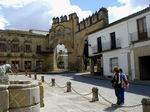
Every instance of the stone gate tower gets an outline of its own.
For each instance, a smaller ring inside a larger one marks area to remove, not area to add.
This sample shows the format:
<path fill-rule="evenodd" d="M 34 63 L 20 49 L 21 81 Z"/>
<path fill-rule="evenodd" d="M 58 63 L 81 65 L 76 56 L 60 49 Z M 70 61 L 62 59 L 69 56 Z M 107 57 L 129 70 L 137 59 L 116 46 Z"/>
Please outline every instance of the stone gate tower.
<path fill-rule="evenodd" d="M 106 8 L 102 8 L 98 11 L 97 11 L 87 18 L 83 19 L 80 23 L 79 20 L 79 19 L 76 13 L 73 13 L 69 15 L 69 17 L 66 16 L 56 17 L 53 18 L 53 22 L 51 27 L 49 31 L 49 40 L 48 40 L 50 52 L 47 57 L 45 64 L 48 66 L 49 64 L 49 69 L 53 71 L 59 70 L 60 71 L 65 69 L 59 68 L 57 59 L 59 54 L 59 56 L 67 56 L 68 68 L 67 70 L 72 71 L 83 71 L 84 67 L 84 60 L 87 56 L 88 58 L 87 54 L 84 49 L 86 48 L 85 44 L 87 36 L 87 34 L 91 33 L 104 27 L 108 24 L 108 12 Z M 56 51 L 57 45 L 64 45 L 67 50 L 67 52 L 63 55 L 61 55 L 64 54 L 61 49 L 59 53 L 57 51 Z M 61 64 L 63 65 L 63 61 Z"/>

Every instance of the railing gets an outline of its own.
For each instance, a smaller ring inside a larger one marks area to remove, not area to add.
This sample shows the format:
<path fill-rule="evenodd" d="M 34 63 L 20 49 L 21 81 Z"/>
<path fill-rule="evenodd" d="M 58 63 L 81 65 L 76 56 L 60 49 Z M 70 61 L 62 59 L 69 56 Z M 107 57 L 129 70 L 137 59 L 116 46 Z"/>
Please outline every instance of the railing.
<path fill-rule="evenodd" d="M 40 48 L 42 49 L 35 51 L 38 53 L 49 53 L 53 52 L 53 49 L 47 48 Z"/>
<path fill-rule="evenodd" d="M 110 40 L 106 42 L 102 42 L 102 51 L 111 50 L 112 50 L 111 45 L 111 44 Z M 116 48 L 114 49 L 121 48 L 121 41 L 118 37 L 118 39 L 116 39 Z"/>
<path fill-rule="evenodd" d="M 118 38 L 116 41 L 116 48 L 121 48 L 121 39 Z"/>
<path fill-rule="evenodd" d="M 129 37 L 131 42 L 143 41 L 143 40 L 146 40 L 150 38 L 150 28 L 149 28 L 146 30 L 147 32 L 143 32 L 143 34 L 141 33 L 141 35 L 138 34 L 138 32 L 132 32 L 132 33 L 129 33 Z M 141 36 L 139 37 L 139 36 Z"/>
<path fill-rule="evenodd" d="M 102 51 L 110 50 L 111 48 L 111 46 L 110 41 L 104 41 L 106 42 L 102 42 Z"/>

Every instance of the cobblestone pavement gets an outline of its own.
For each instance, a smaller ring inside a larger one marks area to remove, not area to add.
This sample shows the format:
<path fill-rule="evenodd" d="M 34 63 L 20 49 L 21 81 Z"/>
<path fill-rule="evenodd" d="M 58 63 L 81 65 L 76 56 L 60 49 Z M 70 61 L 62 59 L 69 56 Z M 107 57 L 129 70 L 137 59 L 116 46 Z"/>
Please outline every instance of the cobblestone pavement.
<path fill-rule="evenodd" d="M 113 105 L 106 101 L 107 100 L 111 102 L 116 104 L 116 99 L 113 88 L 112 89 L 110 81 L 97 79 L 92 78 L 84 77 L 79 74 L 75 74 L 72 73 L 68 74 L 48 74 L 42 75 L 44 74 L 38 74 L 38 79 L 40 79 L 41 75 L 45 77 L 46 82 L 51 82 L 51 78 L 55 78 L 57 84 L 62 87 L 65 86 L 67 81 L 69 81 L 72 83 L 72 87 L 76 92 L 72 91 L 73 92 L 66 93 L 66 88 L 50 87 L 48 84 L 44 83 L 44 87 L 45 93 L 44 91 L 45 96 L 44 99 L 45 107 L 41 108 L 41 112 L 142 112 L 142 105 L 141 105 L 134 107 L 125 107 L 127 106 L 131 106 L 136 105 L 141 103 L 142 98 L 149 97 L 150 95 L 150 86 L 139 85 L 131 84 L 129 90 L 126 91 L 125 96 L 125 104 L 122 106 L 124 107 Z M 77 92 L 79 92 L 81 94 L 85 94 L 90 93 L 93 87 L 97 87 L 99 90 L 99 94 L 103 96 L 106 100 L 102 99 L 99 95 L 99 101 L 95 102 L 90 102 L 92 97 L 92 95 L 91 94 L 87 96 L 82 96 L 76 93 Z"/>

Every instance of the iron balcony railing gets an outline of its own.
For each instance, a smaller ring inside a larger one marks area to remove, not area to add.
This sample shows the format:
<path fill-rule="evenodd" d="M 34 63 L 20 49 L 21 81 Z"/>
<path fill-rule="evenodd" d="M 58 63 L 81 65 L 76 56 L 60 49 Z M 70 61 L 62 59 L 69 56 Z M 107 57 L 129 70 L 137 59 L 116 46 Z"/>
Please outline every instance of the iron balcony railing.
<path fill-rule="evenodd" d="M 111 48 L 111 42 L 110 40 L 105 41 L 107 42 L 103 41 L 102 44 L 102 51 L 110 50 L 115 49 L 121 48 L 121 39 L 117 38 L 119 39 L 116 39 L 116 45 L 112 45 L 113 46 L 115 47 Z"/>
<path fill-rule="evenodd" d="M 134 43 L 135 42 L 141 41 L 145 40 L 150 39 L 150 28 L 149 28 L 145 30 L 146 31 L 141 33 L 137 32 L 133 32 L 129 33 L 130 41 Z"/>

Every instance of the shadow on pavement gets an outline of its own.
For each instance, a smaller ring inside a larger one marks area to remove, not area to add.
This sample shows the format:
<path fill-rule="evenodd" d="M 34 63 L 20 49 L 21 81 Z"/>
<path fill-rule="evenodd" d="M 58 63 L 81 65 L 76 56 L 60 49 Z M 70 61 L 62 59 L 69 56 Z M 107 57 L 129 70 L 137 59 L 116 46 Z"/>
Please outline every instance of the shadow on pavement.
<path fill-rule="evenodd" d="M 116 110 L 121 107 L 115 104 L 112 104 L 112 106 L 105 108 L 104 111 L 109 112 L 115 112 L 115 110 Z"/>
<path fill-rule="evenodd" d="M 76 75 L 76 73 L 65 73 L 61 74 L 56 74 L 54 75 L 59 75 L 67 77 L 71 77 L 72 78 L 71 80 L 77 81 L 85 83 L 94 85 L 107 88 L 113 89 L 113 87 L 111 85 L 111 81 L 109 80 L 95 78 L 93 77 L 95 76 L 91 77 L 84 75 Z M 137 84 L 132 84 L 130 83 L 129 89 L 126 91 L 128 92 L 140 95 L 148 96 L 149 98 L 150 94 L 150 86 L 148 86 Z"/>

